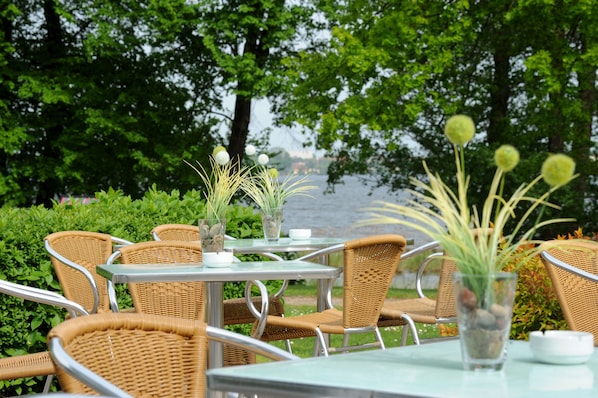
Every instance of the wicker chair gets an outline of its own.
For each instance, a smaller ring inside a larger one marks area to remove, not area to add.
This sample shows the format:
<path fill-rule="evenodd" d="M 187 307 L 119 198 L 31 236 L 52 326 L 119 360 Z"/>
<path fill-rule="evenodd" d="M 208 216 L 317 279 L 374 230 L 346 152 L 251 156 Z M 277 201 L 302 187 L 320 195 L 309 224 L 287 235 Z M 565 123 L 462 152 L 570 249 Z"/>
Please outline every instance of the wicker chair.
<path fill-rule="evenodd" d="M 48 376 L 44 388 L 44 393 L 48 392 L 55 372 L 55 368 L 48 352 L 43 352 L 0 358 L 0 380 L 10 380 L 28 377 Z M 73 318 L 79 315 L 88 315 L 88 312 L 81 306 L 54 292 L 15 283 L 3 280 L 0 280 L 0 293 L 35 302 L 56 306 L 67 310 L 70 317 Z"/>
<path fill-rule="evenodd" d="M 207 365 L 207 346 L 209 339 L 221 342 L 276 360 L 299 359 L 284 351 L 257 340 L 221 329 L 211 327 L 200 321 L 135 313 L 122 313 L 118 314 L 104 313 L 67 321 L 52 329 L 48 336 L 48 347 L 57 368 L 57 377 L 64 392 L 90 394 L 95 392 L 115 397 L 193 397 L 202 398 L 206 397 L 205 372 Z"/>
<path fill-rule="evenodd" d="M 113 253 L 115 245 L 127 245 L 131 242 L 102 233 L 82 231 L 61 231 L 49 235 L 44 238 L 44 246 L 49 255 L 65 297 L 82 305 L 89 313 L 104 312 L 110 311 L 109 297 L 105 278 L 98 275 L 95 270 L 96 265 L 105 263 L 108 257 Z"/>
<path fill-rule="evenodd" d="M 150 232 L 153 239 L 157 241 L 164 240 L 194 241 L 199 241 L 200 239 L 199 227 L 197 226 L 185 224 L 163 224 L 155 227 Z"/>
<path fill-rule="evenodd" d="M 206 301 L 203 282 L 153 282 L 151 283 L 129 283 L 129 289 L 136 311 L 140 313 L 178 317 L 188 319 L 205 320 Z M 108 259 L 107 263 L 118 261 L 122 263 L 136 264 L 198 263 L 202 263 L 202 252 L 199 242 L 176 241 L 156 241 L 140 242 L 125 246 L 114 252 Z M 234 319 L 247 318 L 246 324 L 255 321 L 255 317 L 250 313 L 244 298 L 231 301 L 225 299 L 224 306 L 225 325 L 231 323 L 226 321 L 226 316 L 234 315 Z M 224 345 L 224 366 L 229 366 L 255 363 L 255 356 L 250 352 Z M 272 311 L 265 302 L 263 308 L 267 313 L 279 314 L 280 310 L 275 307 Z M 256 305 L 262 306 L 261 296 L 254 298 Z"/>
<path fill-rule="evenodd" d="M 598 346 L 598 301 L 598 243 L 587 240 L 553 240 L 542 243 L 541 258 L 549 276 L 569 329 L 593 333 L 594 337 L 594 345 Z"/>
<path fill-rule="evenodd" d="M 395 273 L 406 242 L 403 236 L 392 234 L 386 234 L 351 240 L 339 246 L 343 252 L 343 306 L 342 310 L 333 307 L 330 290 L 327 295 L 327 309 L 319 312 L 295 316 L 283 317 L 268 316 L 266 324 L 278 332 L 275 338 L 294 339 L 309 336 L 316 336 L 314 347 L 314 355 L 327 355 L 331 352 L 339 352 L 367 348 L 385 348 L 377 324 L 381 308 Z M 353 345 L 349 345 L 349 335 L 359 333 L 374 333 L 375 342 Z M 339 347 L 334 347 L 329 344 L 328 334 L 336 334 L 343 335 L 343 344 Z M 330 253 L 334 247 L 311 253 L 301 259 L 306 260 Z M 275 339 L 265 333 L 261 338 L 266 341 Z"/>
<path fill-rule="evenodd" d="M 455 262 L 441 258 L 444 254 L 436 250 L 440 249 L 438 242 L 432 242 L 406 252 L 401 258 L 402 260 L 434 251 L 428 255 L 418 268 L 415 281 L 418 297 L 395 300 L 386 300 L 382 308 L 378 323 L 378 327 L 402 326 L 402 344 L 406 345 L 408 332 L 410 330 L 415 344 L 420 344 L 420 339 L 414 323 L 420 323 L 434 325 L 456 322 L 456 310 L 452 279 L 452 275 L 456 270 Z M 436 299 L 427 298 L 423 291 L 422 280 L 427 266 L 434 261 L 442 261 L 440 271 Z"/>
<path fill-rule="evenodd" d="M 154 227 L 150 232 L 153 239 L 157 241 L 164 240 L 197 241 L 200 241 L 199 227 L 197 226 L 185 224 L 178 224 L 174 223 L 172 224 L 164 224 Z M 273 253 L 265 252 L 259 254 L 272 260 L 278 261 L 283 260 L 283 258 Z M 226 234 L 225 239 L 228 240 L 235 240 L 235 238 Z"/>
<path fill-rule="evenodd" d="M 184 241 L 200 241 L 199 227 L 185 224 L 163 224 L 153 228 L 151 232 L 152 238 L 157 241 L 177 240 Z M 245 298 L 228 299 L 224 303 L 224 325 L 231 325 L 253 323 L 255 318 L 249 310 Z M 284 281 L 282 286 L 276 293 L 268 295 L 268 310 L 270 315 L 284 316 L 284 305 L 282 301 L 282 297 L 289 281 Z M 276 261 L 282 260 L 281 256 L 271 253 L 262 253 L 262 255 Z M 261 296 L 257 296 L 252 299 L 255 306 L 262 307 Z M 235 238 L 226 236 L 233 241 Z"/>

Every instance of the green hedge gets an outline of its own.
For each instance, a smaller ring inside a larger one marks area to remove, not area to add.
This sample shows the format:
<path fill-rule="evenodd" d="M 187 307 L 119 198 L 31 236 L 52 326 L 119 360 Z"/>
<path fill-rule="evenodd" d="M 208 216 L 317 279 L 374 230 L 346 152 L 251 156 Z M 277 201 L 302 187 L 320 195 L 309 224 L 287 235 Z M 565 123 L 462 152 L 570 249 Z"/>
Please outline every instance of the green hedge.
<path fill-rule="evenodd" d="M 102 192 L 96 195 L 97 201 L 91 203 L 55 204 L 51 210 L 41 207 L 0 209 L 0 278 L 14 282 L 60 292 L 60 286 L 43 245 L 43 238 L 53 232 L 68 230 L 81 230 L 103 232 L 135 242 L 151 240 L 150 230 L 157 225 L 165 223 L 196 224 L 205 213 L 204 202 L 199 191 L 192 191 L 182 195 L 177 190 L 169 193 L 159 191 L 154 188 L 142 199 L 134 200 L 115 191 Z M 59 309 L 0 295 L 0 357 L 10 356 L 46 350 L 45 336 L 52 327 L 64 319 L 65 313 Z M 261 220 L 252 207 L 237 204 L 229 207 L 227 215 L 227 233 L 238 238 L 261 237 Z M 0 381 L 0 390 L 4 397 L 42 391 L 45 378 Z M 225 284 L 225 298 L 242 297 L 244 292 L 244 284 Z M 124 285 L 118 285 L 119 301 L 125 306 L 131 305 Z"/>

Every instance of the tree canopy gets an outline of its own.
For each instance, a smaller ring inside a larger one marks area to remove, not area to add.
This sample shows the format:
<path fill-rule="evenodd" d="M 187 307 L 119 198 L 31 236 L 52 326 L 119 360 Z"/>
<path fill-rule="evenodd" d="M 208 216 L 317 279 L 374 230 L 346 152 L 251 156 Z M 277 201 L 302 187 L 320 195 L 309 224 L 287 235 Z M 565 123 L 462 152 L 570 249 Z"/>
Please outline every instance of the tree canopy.
<path fill-rule="evenodd" d="M 579 224 L 596 232 L 596 164 L 595 159 L 596 125 L 596 74 L 598 50 L 598 4 L 592 1 L 535 0 L 476 2 L 462 0 L 448 1 L 349 1 L 340 3 L 326 0 L 321 8 L 330 24 L 330 34 L 292 59 L 292 67 L 287 77 L 292 89 L 280 95 L 277 122 L 303 129 L 319 149 L 324 149 L 336 160 L 329 169 L 329 183 L 339 182 L 345 174 L 366 174 L 375 177 L 378 185 L 388 185 L 393 191 L 411 187 L 407 178 L 422 175 L 422 160 L 446 178 L 455 173 L 447 164 L 452 164 L 449 142 L 443 137 L 443 127 L 447 118 L 457 113 L 467 114 L 474 119 L 479 133 L 473 145 L 475 157 L 467 163 L 478 205 L 493 174 L 493 151 L 502 144 L 513 144 L 522 154 L 522 163 L 509 178 L 508 185 L 512 188 L 536 175 L 548 153 L 565 152 L 575 159 L 580 176 L 573 185 L 551 199 L 563 206 L 563 213 L 577 218 Z M 560 228 L 571 231 L 571 224 Z"/>
<path fill-rule="evenodd" d="M 473 186 L 481 198 L 493 171 L 492 152 L 501 144 L 510 143 L 522 153 L 522 163 L 508 179 L 511 188 L 537 174 L 542 161 L 550 152 L 568 152 L 576 161 L 580 176 L 572 186 L 550 199 L 563 205 L 563 214 L 576 216 L 580 225 L 595 231 L 598 212 L 594 198 L 596 191 L 596 68 L 598 64 L 598 4 L 590 0 L 498 0 L 487 2 L 460 0 L 313 1 L 255 0 L 247 1 L 115 0 L 6 0 L 0 11 L 0 205 L 46 204 L 61 195 L 89 194 L 113 187 L 138 198 L 153 184 L 163 190 L 195 188 L 200 182 L 183 160 L 206 162 L 214 145 L 225 144 L 233 157 L 242 158 L 246 142 L 265 146 L 267 136 L 248 130 L 253 99 L 269 98 L 277 123 L 302 130 L 318 149 L 324 149 L 334 160 L 328 169 L 331 186 L 348 174 L 366 175 L 393 192 L 410 187 L 409 177 L 422 175 L 421 160 L 450 179 L 451 152 L 441 130 L 447 118 L 457 113 L 469 114 L 476 122 L 478 133 L 467 164 Z M 236 107 L 228 114 L 222 99 L 233 95 Z"/>
<path fill-rule="evenodd" d="M 230 153 L 241 157 L 248 136 L 260 142 L 260 132 L 248 131 L 252 98 L 261 98 L 276 90 L 276 79 L 282 58 L 288 54 L 301 26 L 309 21 L 310 8 L 286 5 L 284 1 L 258 0 L 247 2 L 164 0 L 121 1 L 103 0 L 63 1 L 16 0 L 3 3 L 0 13 L 0 91 L 0 205 L 50 204 L 61 195 L 90 195 L 112 187 L 138 198 L 153 184 L 164 190 L 185 190 L 199 186 L 199 180 L 183 160 L 199 160 L 208 164 L 208 155 L 217 144 L 228 144 Z M 224 107 L 223 99 L 231 95 L 237 97 L 237 107 L 231 116 Z M 223 138 L 220 132 L 227 127 L 230 132 Z"/>

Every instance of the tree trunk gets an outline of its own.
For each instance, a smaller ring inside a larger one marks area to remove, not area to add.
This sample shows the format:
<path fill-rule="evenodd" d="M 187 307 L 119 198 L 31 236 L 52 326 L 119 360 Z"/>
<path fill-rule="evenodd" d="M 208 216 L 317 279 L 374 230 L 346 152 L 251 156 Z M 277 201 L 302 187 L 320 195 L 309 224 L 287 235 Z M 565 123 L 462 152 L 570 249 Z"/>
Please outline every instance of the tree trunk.
<path fill-rule="evenodd" d="M 238 94 L 235 100 L 235 106 L 234 115 L 228 149 L 230 155 L 233 162 L 240 162 L 242 160 L 249 130 L 249 126 L 251 113 L 251 104 L 252 100 L 251 97 L 246 97 L 242 95 Z"/>
<path fill-rule="evenodd" d="M 47 33 L 44 42 L 46 54 L 45 60 L 42 64 L 42 68 L 48 71 L 47 75 L 52 76 L 59 60 L 64 57 L 66 52 L 63 40 L 63 34 L 59 16 L 53 0 L 44 0 L 44 9 L 45 25 Z M 72 194 L 67 192 L 59 192 L 64 190 L 59 178 L 51 170 L 41 177 L 39 184 L 39 188 L 35 200 L 36 205 L 43 205 L 48 208 L 52 208 L 52 199 L 54 199 L 60 194 Z M 46 145 L 44 147 L 41 158 L 43 162 L 57 163 L 62 161 L 60 151 L 55 144 L 59 139 L 63 132 L 64 128 L 64 123 L 56 123 L 46 127 L 45 132 Z M 42 119 L 51 120 L 66 120 L 68 111 L 63 103 L 59 103 L 53 104 L 45 104 L 41 110 L 42 115 Z M 55 115 L 61 115 L 62 119 L 57 119 Z M 44 115 L 52 115 L 52 117 L 44 118 Z"/>
<path fill-rule="evenodd" d="M 257 88 L 249 81 L 240 79 L 237 83 L 237 94 L 235 102 L 235 110 L 228 150 L 233 161 L 241 161 L 243 157 L 248 134 L 251 115 L 251 105 L 254 94 Z M 248 30 L 243 53 L 243 56 L 251 55 L 255 61 L 255 67 L 261 71 L 265 68 L 269 54 L 269 50 L 265 46 L 262 39 L 263 34 L 256 26 Z M 262 19 L 265 18 L 263 11 L 258 8 L 255 13 L 256 18 Z M 252 73 L 259 73 L 255 71 Z"/>

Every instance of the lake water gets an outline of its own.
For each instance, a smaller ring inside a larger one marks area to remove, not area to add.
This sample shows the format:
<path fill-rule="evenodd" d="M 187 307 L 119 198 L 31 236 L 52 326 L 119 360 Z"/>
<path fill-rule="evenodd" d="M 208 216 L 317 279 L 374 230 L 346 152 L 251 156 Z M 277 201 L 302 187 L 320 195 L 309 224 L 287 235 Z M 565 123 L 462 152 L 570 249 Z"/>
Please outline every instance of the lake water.
<path fill-rule="evenodd" d="M 371 206 L 373 200 L 380 200 L 398 203 L 403 199 L 395 194 L 389 194 L 385 188 L 376 188 L 372 191 L 371 187 L 366 185 L 356 177 L 344 177 L 345 184 L 336 185 L 334 194 L 325 194 L 327 175 L 310 175 L 311 185 L 318 186 L 317 190 L 309 191 L 312 197 L 296 196 L 290 197 L 284 207 L 282 228 L 285 235 L 291 228 L 310 228 L 313 236 L 351 238 L 355 238 L 384 233 L 397 233 L 414 240 L 414 245 L 418 246 L 425 243 L 430 242 L 430 238 L 417 231 L 398 225 L 384 225 L 355 228 L 354 223 L 369 216 L 361 209 Z"/>

